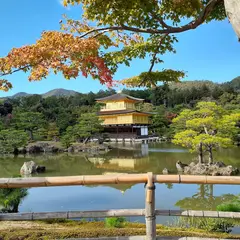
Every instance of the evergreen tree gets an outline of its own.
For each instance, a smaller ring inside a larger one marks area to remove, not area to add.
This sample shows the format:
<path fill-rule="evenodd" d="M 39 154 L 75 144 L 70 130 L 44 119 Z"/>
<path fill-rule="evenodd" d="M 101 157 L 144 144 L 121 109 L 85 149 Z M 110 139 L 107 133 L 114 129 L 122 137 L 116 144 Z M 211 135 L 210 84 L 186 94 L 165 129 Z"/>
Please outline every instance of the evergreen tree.
<path fill-rule="evenodd" d="M 239 120 L 240 122 L 240 112 L 236 113 L 227 112 L 225 109 L 213 102 L 199 102 L 197 105 L 195 110 L 183 110 L 178 117 L 173 120 L 174 123 L 179 126 L 178 131 L 174 136 L 173 143 L 181 145 L 188 148 L 194 152 L 198 152 L 199 156 L 199 162 L 202 163 L 203 161 L 203 155 L 204 151 L 209 152 L 209 163 L 211 164 L 213 161 L 213 150 L 214 150 L 220 147 L 231 147 L 233 144 L 233 140 L 238 130 L 236 125 Z"/>
<path fill-rule="evenodd" d="M 42 114 L 37 112 L 23 112 L 21 113 L 17 113 L 15 117 L 15 123 L 18 129 L 23 130 L 24 130 L 29 133 L 30 139 L 33 140 L 34 138 L 33 133 L 34 131 L 39 129 L 46 124 Z"/>
<path fill-rule="evenodd" d="M 1 130 L 0 133 L 0 153 L 10 153 L 17 152 L 17 150 L 18 148 L 26 146 L 26 145 L 28 141 L 28 137 L 24 130 L 20 130 L 9 129 L 5 130 Z"/>
<path fill-rule="evenodd" d="M 53 140 L 56 141 L 59 137 L 59 130 L 55 122 L 51 123 L 49 123 L 47 135 L 47 139 L 49 140 Z"/>

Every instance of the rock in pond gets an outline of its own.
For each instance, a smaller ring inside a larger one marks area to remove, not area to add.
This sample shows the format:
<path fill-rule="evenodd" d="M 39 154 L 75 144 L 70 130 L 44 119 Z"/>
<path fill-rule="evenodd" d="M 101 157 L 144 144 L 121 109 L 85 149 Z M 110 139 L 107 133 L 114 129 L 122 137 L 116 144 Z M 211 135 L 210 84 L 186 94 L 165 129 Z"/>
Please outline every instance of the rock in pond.
<path fill-rule="evenodd" d="M 64 148 L 57 146 L 55 142 L 48 142 L 41 141 L 33 143 L 32 143 L 27 146 L 26 148 L 26 152 L 31 154 L 46 153 L 52 153 L 63 152 L 64 150 Z"/>
<path fill-rule="evenodd" d="M 37 166 L 35 162 L 34 161 L 30 161 L 28 162 L 24 162 L 24 163 L 20 170 L 20 174 L 23 175 L 31 175 L 31 174 L 36 172 L 36 168 Z"/>
<path fill-rule="evenodd" d="M 18 154 L 26 154 L 27 152 L 26 148 L 24 147 L 18 149 Z"/>
<path fill-rule="evenodd" d="M 188 165 L 181 162 L 182 161 L 177 161 L 176 166 L 176 167 L 179 172 L 184 172 L 184 168 L 187 167 L 188 167 Z"/>
<path fill-rule="evenodd" d="M 162 172 L 164 174 L 169 174 L 169 172 L 167 168 L 164 168 Z"/>
<path fill-rule="evenodd" d="M 31 154 L 35 153 L 39 153 L 44 152 L 43 148 L 42 147 L 37 145 L 34 145 L 26 148 L 27 152 Z"/>
<path fill-rule="evenodd" d="M 67 152 L 74 152 L 74 149 L 71 145 L 67 150 Z"/>
<path fill-rule="evenodd" d="M 103 151 L 108 152 L 111 148 L 112 147 L 102 144 L 97 144 L 93 145 L 89 144 L 83 144 L 81 143 L 77 144 L 77 143 L 72 146 L 68 147 L 70 148 L 65 148 L 60 145 L 62 144 L 56 144 L 56 142 L 48 141 L 38 141 L 40 142 L 30 143 L 22 152 L 22 149 L 18 149 L 18 152 L 22 154 L 26 154 L 27 153 L 31 154 L 48 153 L 71 152 L 70 153 L 86 152 L 89 153 L 97 153 Z"/>
<path fill-rule="evenodd" d="M 28 162 L 24 162 L 24 163 L 20 170 L 20 174 L 23 175 L 30 175 L 36 173 L 40 173 L 45 172 L 46 168 L 45 166 L 38 166 L 34 161 L 30 161 Z"/>
<path fill-rule="evenodd" d="M 176 165 L 178 171 L 180 171 L 185 174 L 196 175 L 203 175 L 222 176 L 230 176 L 237 175 L 239 172 L 240 171 L 236 168 L 232 166 L 227 166 L 222 162 L 216 162 L 211 164 L 207 163 L 198 163 L 196 164 L 193 162 L 188 165 L 177 162 Z"/>
<path fill-rule="evenodd" d="M 45 166 L 37 166 L 36 169 L 37 174 L 38 173 L 42 173 L 45 172 L 46 168 Z"/>

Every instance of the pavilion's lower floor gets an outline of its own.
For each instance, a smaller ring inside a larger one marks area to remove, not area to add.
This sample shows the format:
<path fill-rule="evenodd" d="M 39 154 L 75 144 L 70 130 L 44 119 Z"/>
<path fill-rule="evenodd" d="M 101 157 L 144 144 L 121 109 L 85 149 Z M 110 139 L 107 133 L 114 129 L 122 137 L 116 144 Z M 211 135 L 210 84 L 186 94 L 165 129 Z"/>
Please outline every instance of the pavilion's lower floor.
<path fill-rule="evenodd" d="M 148 137 L 148 125 L 105 125 L 104 128 L 104 133 L 106 133 L 109 138 L 129 138 L 133 138 Z"/>

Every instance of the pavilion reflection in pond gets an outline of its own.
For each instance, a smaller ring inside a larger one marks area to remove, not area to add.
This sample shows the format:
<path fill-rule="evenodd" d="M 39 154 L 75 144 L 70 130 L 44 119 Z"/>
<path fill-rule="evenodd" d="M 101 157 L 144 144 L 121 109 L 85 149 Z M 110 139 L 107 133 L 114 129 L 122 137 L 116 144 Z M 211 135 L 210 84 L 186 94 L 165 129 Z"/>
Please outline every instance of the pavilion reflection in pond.
<path fill-rule="evenodd" d="M 149 160 L 148 151 L 148 145 L 143 143 L 140 149 L 119 149 L 121 148 L 114 149 L 105 155 L 99 156 L 88 157 L 88 161 L 92 162 L 97 168 L 108 169 L 119 171 L 120 170 L 125 171 L 130 170 L 131 172 L 138 169 L 138 167 L 149 164 L 150 158 Z"/>

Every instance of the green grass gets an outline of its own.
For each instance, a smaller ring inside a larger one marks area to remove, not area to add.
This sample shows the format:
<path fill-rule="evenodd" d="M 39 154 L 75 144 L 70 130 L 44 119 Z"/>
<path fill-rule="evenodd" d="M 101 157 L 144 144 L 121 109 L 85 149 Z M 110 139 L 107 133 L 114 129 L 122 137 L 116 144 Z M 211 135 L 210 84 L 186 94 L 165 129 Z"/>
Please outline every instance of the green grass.
<path fill-rule="evenodd" d="M 44 221 L 37 221 L 20 223 L 14 222 L 1 222 L 0 229 L 0 239 L 23 240 L 35 240 L 37 239 L 42 240 L 55 239 L 78 238 L 88 238 L 120 236 L 132 236 L 145 235 L 146 231 L 145 224 L 141 223 L 137 223 L 125 222 L 124 220 L 116 221 L 110 220 L 112 226 L 118 226 L 118 222 L 123 223 L 122 227 L 110 227 L 106 226 L 106 222 L 101 221 L 93 222 L 73 221 L 69 220 L 65 221 L 60 220 Z M 164 226 L 157 223 L 157 235 L 162 236 L 192 237 L 222 238 L 235 239 L 240 239 L 240 235 L 235 235 L 233 236 L 226 233 L 220 233 L 208 231 L 203 229 L 179 227 L 174 227 Z"/>
<path fill-rule="evenodd" d="M 201 229 L 208 232 L 216 232 L 227 233 L 231 232 L 231 228 L 234 227 L 235 223 L 234 220 L 230 219 L 220 219 L 211 218 L 191 217 L 180 217 L 177 221 L 172 224 L 172 226 L 176 227 L 185 228 L 192 228 Z"/>

